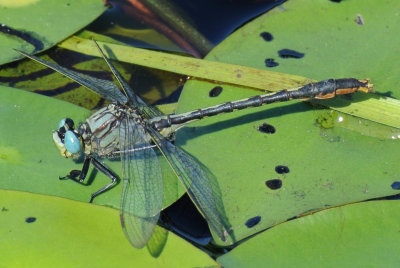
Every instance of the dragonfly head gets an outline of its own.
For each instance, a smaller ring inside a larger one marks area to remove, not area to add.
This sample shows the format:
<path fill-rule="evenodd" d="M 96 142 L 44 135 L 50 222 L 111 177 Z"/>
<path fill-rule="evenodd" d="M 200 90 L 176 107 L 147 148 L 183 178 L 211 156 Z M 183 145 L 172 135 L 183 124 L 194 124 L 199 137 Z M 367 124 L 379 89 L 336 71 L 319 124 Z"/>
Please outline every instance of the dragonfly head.
<path fill-rule="evenodd" d="M 72 156 L 73 157 L 79 155 L 83 148 L 82 144 L 82 139 L 79 135 L 74 128 L 74 123 L 72 119 L 68 118 L 63 118 L 59 123 L 57 130 L 53 132 L 53 139 L 55 144 L 63 157 L 67 158 Z"/>

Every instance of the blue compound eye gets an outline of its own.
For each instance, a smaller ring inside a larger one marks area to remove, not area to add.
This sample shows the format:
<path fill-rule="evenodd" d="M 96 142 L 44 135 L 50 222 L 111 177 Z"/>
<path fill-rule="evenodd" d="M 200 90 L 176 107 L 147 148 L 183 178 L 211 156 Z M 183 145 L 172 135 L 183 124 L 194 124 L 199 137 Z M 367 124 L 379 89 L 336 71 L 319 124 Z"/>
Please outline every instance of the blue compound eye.
<path fill-rule="evenodd" d="M 72 131 L 68 130 L 65 134 L 64 142 L 65 146 L 65 147 L 71 154 L 75 154 L 80 152 L 81 150 L 81 143 L 79 139 L 76 134 Z"/>

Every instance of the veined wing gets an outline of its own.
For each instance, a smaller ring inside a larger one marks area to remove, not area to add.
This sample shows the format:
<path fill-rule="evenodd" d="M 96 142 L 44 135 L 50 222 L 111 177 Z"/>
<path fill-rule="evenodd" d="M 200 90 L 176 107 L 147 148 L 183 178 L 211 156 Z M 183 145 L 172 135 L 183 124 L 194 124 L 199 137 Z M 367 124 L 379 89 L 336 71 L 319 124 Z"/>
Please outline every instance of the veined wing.
<path fill-rule="evenodd" d="M 207 221 L 212 230 L 219 236 L 222 241 L 226 241 L 226 237 L 231 236 L 234 241 L 233 234 L 230 234 L 231 228 L 228 220 L 225 215 L 223 204 L 219 193 L 218 192 L 216 183 L 212 182 L 206 172 L 195 159 L 181 149 L 177 147 L 160 135 L 156 130 L 149 128 L 148 131 L 155 143 L 165 157 L 177 176 L 185 187 L 190 197 Z"/>
<path fill-rule="evenodd" d="M 149 106 L 143 101 L 142 101 L 143 103 L 140 109 L 145 118 L 149 119 L 152 118 L 162 116 L 164 115 L 159 109 L 153 106 Z"/>
<path fill-rule="evenodd" d="M 58 64 L 52 63 L 21 51 L 17 50 L 16 51 L 25 56 L 50 68 L 58 72 L 71 79 L 94 92 L 109 101 L 124 104 L 127 102 L 127 98 L 120 90 L 117 85 L 110 81 L 96 78 L 80 73 L 71 70 L 60 66 Z"/>
<path fill-rule="evenodd" d="M 163 183 L 161 169 L 155 152 L 147 140 L 145 131 L 142 125 L 134 121 L 136 119 L 129 117 L 121 122 L 120 131 L 120 146 L 123 175 L 123 191 L 121 199 L 121 223 L 127 237 L 134 247 L 141 248 L 145 246 L 150 238 L 157 223 L 163 202 Z"/>
<path fill-rule="evenodd" d="M 151 118 L 161 116 L 164 114 L 155 107 L 148 106 L 130 87 L 122 77 L 120 74 L 103 52 L 99 45 L 98 44 L 95 40 L 93 40 L 103 58 L 106 62 L 112 72 L 119 83 L 124 92 L 127 97 L 127 102 L 132 106 L 136 108 L 147 118 Z"/>

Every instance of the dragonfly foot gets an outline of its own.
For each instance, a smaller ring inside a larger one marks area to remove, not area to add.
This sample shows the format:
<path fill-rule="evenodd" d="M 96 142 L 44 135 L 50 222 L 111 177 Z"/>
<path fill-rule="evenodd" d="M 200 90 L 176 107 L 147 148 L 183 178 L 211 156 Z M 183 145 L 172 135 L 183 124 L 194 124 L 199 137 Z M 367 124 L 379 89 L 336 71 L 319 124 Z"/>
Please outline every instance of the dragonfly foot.
<path fill-rule="evenodd" d="M 69 174 L 63 177 L 59 177 L 60 180 L 73 179 L 71 180 L 78 181 L 77 178 L 81 175 L 81 171 L 79 170 L 71 170 Z"/>

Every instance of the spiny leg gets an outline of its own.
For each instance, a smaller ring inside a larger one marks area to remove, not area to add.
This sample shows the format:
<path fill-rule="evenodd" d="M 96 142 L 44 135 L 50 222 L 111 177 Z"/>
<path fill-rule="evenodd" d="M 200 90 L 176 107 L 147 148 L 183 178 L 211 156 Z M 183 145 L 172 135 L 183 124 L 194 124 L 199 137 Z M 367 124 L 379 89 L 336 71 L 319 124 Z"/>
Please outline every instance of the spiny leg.
<path fill-rule="evenodd" d="M 106 191 L 110 188 L 114 186 L 117 181 L 117 176 L 108 168 L 96 159 L 94 158 L 92 158 L 92 162 L 95 168 L 107 176 L 111 179 L 111 182 L 100 189 L 91 195 L 90 203 L 92 203 L 94 198 L 102 193 Z"/>
<path fill-rule="evenodd" d="M 95 168 L 107 176 L 111 179 L 111 182 L 100 189 L 91 195 L 90 203 L 92 203 L 95 197 L 106 191 L 115 185 L 117 181 L 117 176 L 108 168 L 91 155 L 86 155 L 82 169 L 83 170 L 71 170 L 69 174 L 67 176 L 58 178 L 61 180 L 66 179 L 70 179 L 78 183 L 82 184 L 86 177 L 89 169 L 90 163 L 92 163 Z"/>

